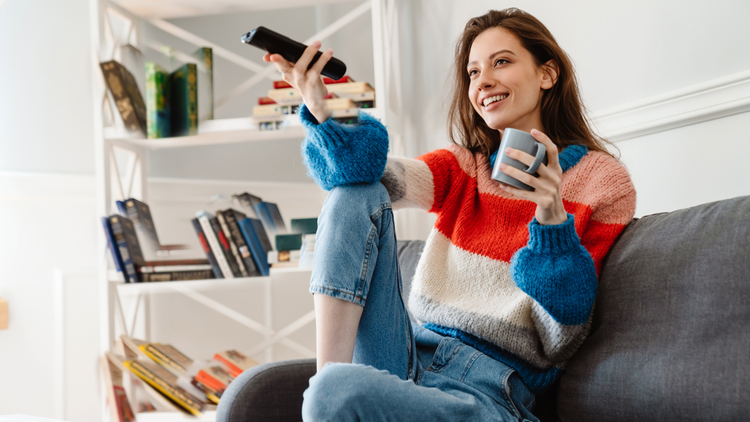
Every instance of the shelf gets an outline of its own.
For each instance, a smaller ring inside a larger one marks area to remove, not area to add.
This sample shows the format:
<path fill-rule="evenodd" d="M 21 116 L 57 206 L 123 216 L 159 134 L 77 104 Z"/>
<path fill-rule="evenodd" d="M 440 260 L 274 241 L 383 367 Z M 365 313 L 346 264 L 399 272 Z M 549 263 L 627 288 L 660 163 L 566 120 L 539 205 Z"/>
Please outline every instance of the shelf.
<path fill-rule="evenodd" d="M 278 0 L 271 2 L 261 2 L 257 1 L 245 2 L 240 2 L 236 0 L 215 0 L 208 2 L 197 0 L 154 0 L 147 2 L 140 0 L 113 0 L 114 3 L 139 16 L 151 18 L 175 18 L 258 11 L 263 10 L 313 6 L 322 4 L 339 2 L 342 0 Z"/>
<path fill-rule="evenodd" d="M 277 269 L 271 269 L 271 275 L 267 277 L 255 276 L 257 277 L 247 277 L 228 279 L 212 279 L 177 281 L 154 282 L 132 283 L 124 283 L 121 273 L 114 270 L 109 270 L 109 277 L 110 283 L 116 287 L 120 295 L 124 296 L 135 295 L 143 293 L 161 293 L 174 292 L 186 288 L 197 291 L 204 290 L 212 290 L 231 289 L 256 284 L 264 283 L 273 279 L 275 275 L 295 273 L 311 275 L 311 270 L 303 270 L 296 268 L 279 268 Z"/>
<path fill-rule="evenodd" d="M 197 135 L 154 139 L 138 138 L 131 137 L 123 133 L 119 133 L 113 128 L 105 128 L 104 135 L 106 140 L 114 142 L 123 142 L 151 149 L 175 148 L 206 145 L 216 145 L 246 142 L 250 142 L 304 138 L 305 134 L 304 129 L 299 120 L 298 116 L 290 116 L 285 121 L 285 127 L 275 130 L 262 131 L 258 129 L 258 123 L 251 118 L 239 118 L 204 121 L 200 122 Z M 379 108 L 361 109 L 375 118 L 382 119 L 382 112 Z"/>
<path fill-rule="evenodd" d="M 183 412 L 141 412 L 136 415 L 137 422 L 165 422 L 180 421 L 203 422 L 212 422 L 216 421 L 216 410 L 203 411 L 201 417 L 196 417 Z"/>

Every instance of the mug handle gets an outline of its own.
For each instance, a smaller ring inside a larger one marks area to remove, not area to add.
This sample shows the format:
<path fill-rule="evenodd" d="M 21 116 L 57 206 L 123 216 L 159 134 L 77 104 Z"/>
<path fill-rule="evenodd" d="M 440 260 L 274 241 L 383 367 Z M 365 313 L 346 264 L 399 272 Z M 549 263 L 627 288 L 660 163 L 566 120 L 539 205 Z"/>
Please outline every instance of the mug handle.
<path fill-rule="evenodd" d="M 525 172 L 529 174 L 532 174 L 536 172 L 540 166 L 546 154 L 546 148 L 544 144 L 537 142 L 538 149 L 537 150 L 534 162 L 532 164 Z"/>

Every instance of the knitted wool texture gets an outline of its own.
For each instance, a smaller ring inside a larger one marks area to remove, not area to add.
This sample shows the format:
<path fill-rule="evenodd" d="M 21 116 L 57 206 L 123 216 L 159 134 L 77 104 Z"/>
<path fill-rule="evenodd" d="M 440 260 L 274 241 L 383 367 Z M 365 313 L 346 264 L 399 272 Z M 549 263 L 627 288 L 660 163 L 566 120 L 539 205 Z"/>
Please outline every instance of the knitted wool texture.
<path fill-rule="evenodd" d="M 364 181 L 358 175 L 375 173 L 385 164 L 385 169 L 380 180 L 389 191 L 394 209 L 416 207 L 437 214 L 437 221 L 427 241 L 414 278 L 409 299 L 409 308 L 425 327 L 445 335 L 455 337 L 514 368 L 532 391 L 541 392 L 555 382 L 565 364 L 588 334 L 602 260 L 616 238 L 633 216 L 635 208 L 635 192 L 627 171 L 614 159 L 602 153 L 588 151 L 584 146 L 570 146 L 558 155 L 564 172 L 561 189 L 564 206 L 569 215 L 567 221 L 557 226 L 543 226 L 534 219 L 536 204 L 504 192 L 491 177 L 491 158 L 454 145 L 414 159 L 392 157 L 380 163 L 363 159 L 377 143 L 387 148 L 387 136 L 372 127 L 380 124 L 375 119 L 362 114 L 360 127 L 333 129 L 337 145 L 347 144 L 344 151 L 334 151 L 335 145 L 319 141 L 330 130 L 312 121 L 306 121 L 308 137 L 303 148 L 307 163 L 336 162 L 336 165 L 308 167 L 311 176 L 327 190 L 346 180 Z M 345 139 L 338 130 L 347 130 Z"/>

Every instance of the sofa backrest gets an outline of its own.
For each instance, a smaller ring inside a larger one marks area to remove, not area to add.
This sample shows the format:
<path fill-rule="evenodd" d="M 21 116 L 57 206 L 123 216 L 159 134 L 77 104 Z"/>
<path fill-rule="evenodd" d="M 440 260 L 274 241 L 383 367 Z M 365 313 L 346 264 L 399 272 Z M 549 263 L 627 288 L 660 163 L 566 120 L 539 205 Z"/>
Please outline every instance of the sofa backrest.
<path fill-rule="evenodd" d="M 562 421 L 625 421 L 648 420 L 673 421 L 728 421 L 747 420 L 750 416 L 750 195 L 702 205 L 669 213 L 650 215 L 633 222 L 624 230 L 607 257 L 600 278 L 591 334 L 569 363 L 559 383 L 557 394 L 558 415 Z"/>

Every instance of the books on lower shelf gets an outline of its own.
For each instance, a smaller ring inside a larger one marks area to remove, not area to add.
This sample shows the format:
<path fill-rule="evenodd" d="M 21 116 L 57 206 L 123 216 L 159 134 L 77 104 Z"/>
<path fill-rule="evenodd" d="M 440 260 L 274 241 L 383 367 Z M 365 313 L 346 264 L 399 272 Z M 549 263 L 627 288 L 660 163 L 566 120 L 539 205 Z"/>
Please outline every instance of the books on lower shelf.
<path fill-rule="evenodd" d="M 132 405 L 133 398 L 129 399 L 123 384 L 123 376 L 131 375 L 130 392 L 144 391 L 150 397 L 146 400 L 138 400 L 138 411 L 155 410 L 181 410 L 198 417 L 206 410 L 212 410 L 219 402 L 224 391 L 231 382 L 244 371 L 258 364 L 255 360 L 236 350 L 226 350 L 218 352 L 209 360 L 195 360 L 183 354 L 172 345 L 146 342 L 123 335 L 118 343 L 122 356 L 107 352 L 101 359 L 106 388 L 112 403 L 118 403 L 112 409 L 114 420 L 125 421 L 135 421 Z"/>

